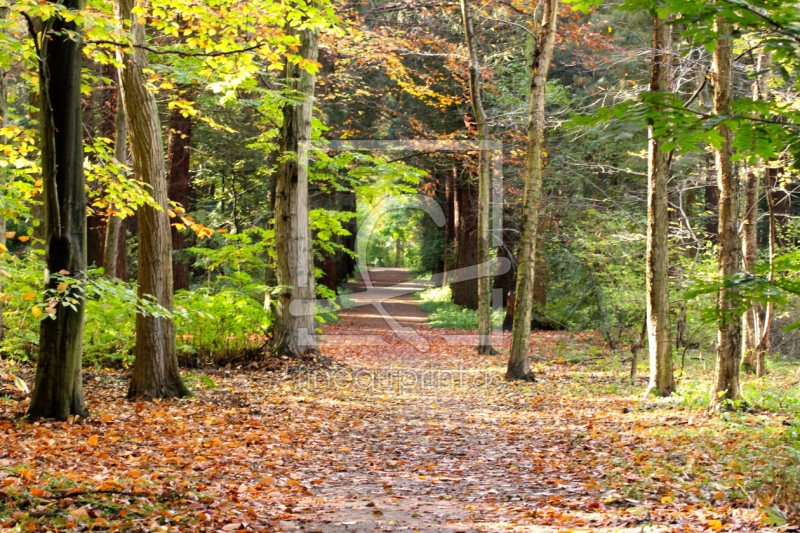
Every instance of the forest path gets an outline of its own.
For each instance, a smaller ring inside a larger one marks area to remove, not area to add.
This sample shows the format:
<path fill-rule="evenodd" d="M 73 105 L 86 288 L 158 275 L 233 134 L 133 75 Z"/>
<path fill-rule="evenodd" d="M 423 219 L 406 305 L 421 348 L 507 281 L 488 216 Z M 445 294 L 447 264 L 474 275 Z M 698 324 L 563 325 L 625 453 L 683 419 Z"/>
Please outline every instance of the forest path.
<path fill-rule="evenodd" d="M 402 327 L 412 327 L 416 325 L 424 324 L 427 314 L 420 310 L 417 302 L 411 295 L 431 286 L 428 281 L 412 279 L 411 269 L 397 268 L 373 268 L 368 271 L 369 284 L 364 280 L 346 283 L 345 287 L 353 292 L 341 298 L 342 308 L 339 313 L 339 330 L 357 329 L 360 335 L 369 331 L 378 334 L 383 334 L 391 330 L 392 324 L 385 319 L 381 312 L 380 308 Z"/>
<path fill-rule="evenodd" d="M 628 385 L 627 366 L 617 354 L 605 354 L 595 335 L 560 332 L 533 332 L 531 353 L 538 383 L 508 383 L 503 379 L 509 335 L 498 333 L 499 356 L 477 356 L 474 333 L 429 328 L 412 298 L 401 293 L 414 288 L 405 271 L 382 269 L 373 278 L 379 291 L 355 293 L 349 298 L 360 304 L 379 295 L 393 296 L 383 306 L 395 314 L 399 334 L 369 305 L 343 311 L 340 323 L 324 326 L 323 353 L 337 362 L 332 365 L 285 360 L 286 368 L 213 368 L 189 370 L 184 374 L 195 394 L 192 398 L 132 403 L 125 399 L 128 377 L 122 372 L 88 368 L 83 374 L 92 418 L 64 423 L 20 423 L 28 401 L 22 394 L 0 401 L 0 530 L 53 530 L 48 521 L 77 524 L 68 531 L 84 531 L 96 526 L 117 531 L 225 532 L 230 531 L 377 532 L 381 531 L 462 532 L 649 531 L 766 531 L 757 508 L 740 498 L 738 488 L 747 481 L 737 470 L 744 460 L 735 455 L 752 436 L 744 423 L 732 435 L 729 423 L 666 401 L 641 401 L 641 388 Z M 51 494 L 74 486 L 81 490 L 54 498 Z M 703 445 L 688 445 L 701 436 Z"/>
<path fill-rule="evenodd" d="M 409 271 L 398 269 L 372 269 L 369 274 L 375 289 L 367 291 L 364 282 L 349 285 L 353 292 L 344 299 L 360 306 L 341 312 L 339 324 L 325 326 L 322 352 L 346 366 L 293 382 L 293 390 L 303 395 L 293 420 L 315 419 L 316 433 L 301 444 L 290 469 L 306 489 L 278 524 L 278 529 L 317 532 L 359 532 L 404 531 L 434 532 L 511 531 L 548 532 L 575 528 L 585 531 L 639 531 L 645 522 L 660 521 L 647 511 L 609 508 L 604 501 L 624 501 L 621 491 L 598 491 L 608 460 L 596 461 L 596 454 L 607 454 L 607 443 L 597 446 L 590 437 L 597 432 L 618 433 L 621 429 L 616 420 L 626 401 L 599 397 L 576 403 L 566 391 L 567 376 L 550 376 L 547 386 L 507 383 L 503 378 L 505 357 L 476 355 L 474 333 L 429 328 L 423 324 L 425 315 L 404 289 L 426 285 L 409 279 Z M 564 333 L 535 333 L 534 350 L 549 349 L 567 338 Z M 398 324 L 387 322 L 371 303 L 384 299 L 383 307 Z M 499 351 L 508 352 L 508 334 L 500 334 Z"/>

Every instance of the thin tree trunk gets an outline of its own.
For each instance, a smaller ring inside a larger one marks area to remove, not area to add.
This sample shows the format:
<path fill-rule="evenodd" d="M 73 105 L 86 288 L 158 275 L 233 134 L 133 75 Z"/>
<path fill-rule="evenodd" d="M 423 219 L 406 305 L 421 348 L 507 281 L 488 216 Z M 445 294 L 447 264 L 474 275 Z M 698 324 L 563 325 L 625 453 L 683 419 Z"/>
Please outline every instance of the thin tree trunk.
<path fill-rule="evenodd" d="M 278 296 L 272 346 L 275 353 L 296 356 L 319 352 L 315 337 L 314 309 L 315 287 L 309 219 L 307 144 L 311 137 L 311 124 L 315 83 L 315 76 L 287 61 L 285 71 L 287 86 L 293 92 L 289 96 L 295 101 L 299 99 L 302 103 L 288 102 L 283 106 L 283 124 L 281 130 L 281 158 L 276 174 L 275 211 L 275 243 L 277 259 L 277 284 L 290 288 L 282 290 Z M 300 55 L 305 59 L 316 61 L 318 56 L 318 31 L 313 29 L 300 29 L 301 45 Z"/>
<path fill-rule="evenodd" d="M 173 306 L 170 224 L 167 211 L 168 207 L 165 162 L 157 107 L 154 95 L 147 90 L 143 69 L 147 67 L 147 54 L 141 47 L 146 43 L 145 29 L 137 17 L 130 17 L 135 0 L 115 0 L 115 10 L 120 24 L 130 24 L 132 42 L 138 46 L 132 53 L 119 57 L 121 90 L 129 131 L 134 174 L 138 179 L 150 186 L 152 197 L 162 209 L 144 206 L 138 210 L 139 231 L 138 266 L 139 296 L 154 298 L 157 303 L 171 311 Z M 149 399 L 187 396 L 189 392 L 179 375 L 174 322 L 169 318 L 137 314 L 135 356 L 128 397 Z"/>
<path fill-rule="evenodd" d="M 84 179 L 80 82 L 81 78 L 82 48 L 81 27 L 56 16 L 44 29 L 50 29 L 42 40 L 40 79 L 41 111 L 41 153 L 45 208 L 46 259 L 45 284 L 48 289 L 55 289 L 62 281 L 50 274 L 59 273 L 73 279 L 72 291 L 85 282 L 86 258 L 86 204 Z M 57 310 L 52 318 L 44 318 L 40 324 L 40 340 L 34 389 L 28 413 L 29 418 L 52 418 L 65 421 L 70 415 L 87 416 L 82 387 L 81 367 L 85 301 L 81 294 L 74 294 L 74 307 L 49 304 Z M 78 11 L 84 8 L 84 0 L 65 0 L 62 5 L 70 11 Z"/>
<path fill-rule="evenodd" d="M 456 173 L 455 168 L 445 171 L 445 192 L 446 210 L 445 241 L 444 274 L 442 278 L 442 286 L 450 285 L 452 276 L 448 273 L 455 268 L 454 262 L 455 254 L 456 228 L 456 220 L 455 187 L 454 182 Z"/>
<path fill-rule="evenodd" d="M 719 198 L 718 251 L 718 272 L 721 280 L 725 280 L 737 273 L 740 262 L 740 245 L 737 220 L 738 204 L 737 200 L 738 180 L 732 165 L 732 132 L 725 123 L 718 125 L 717 130 L 724 141 L 715 149 Z M 714 382 L 711 398 L 712 407 L 719 407 L 725 400 L 734 401 L 740 398 L 739 365 L 741 354 L 741 318 L 735 310 L 736 305 L 730 290 L 721 289 L 718 296 L 719 317 L 717 323 L 717 350 Z M 717 116 L 730 114 L 733 99 L 732 82 L 732 26 L 721 16 L 717 16 L 715 28 L 719 35 L 713 55 L 711 72 L 713 86 L 714 112 Z"/>
<path fill-rule="evenodd" d="M 759 349 L 763 346 L 762 339 L 762 333 L 769 330 L 769 326 L 765 321 L 771 319 L 771 308 L 769 313 L 760 303 L 754 302 L 751 308 L 746 311 L 743 318 L 742 343 L 742 369 L 749 372 L 756 372 L 759 377 L 763 375 L 765 354 L 766 350 Z M 743 266 L 745 271 L 751 271 L 755 268 L 757 261 L 757 229 L 759 180 L 756 172 L 749 172 L 746 177 L 744 185 L 744 216 L 742 228 L 742 244 Z M 769 76 L 766 72 L 770 68 L 771 60 L 771 53 L 762 51 L 758 57 L 756 69 L 759 74 L 753 84 L 753 101 L 767 100 Z M 765 161 L 763 171 L 767 180 L 770 173 Z M 770 243 L 774 235 L 770 230 Z M 770 228 L 774 227 L 771 219 Z M 771 203 L 768 192 L 768 203 Z"/>
<path fill-rule="evenodd" d="M 655 392 L 660 396 L 669 396 L 675 391 L 669 324 L 669 292 L 668 202 L 667 185 L 669 174 L 669 154 L 661 150 L 661 141 L 655 136 L 654 127 L 649 126 L 648 172 L 648 213 L 646 290 L 647 294 L 647 333 L 649 352 L 649 390 Z M 650 92 L 661 93 L 669 91 L 671 80 L 671 29 L 665 20 L 654 14 L 653 21 L 653 50 Z"/>
<path fill-rule="evenodd" d="M 771 331 L 771 325 L 774 306 L 773 302 L 768 302 L 763 314 L 762 327 L 757 338 L 755 366 L 756 376 L 761 377 L 766 374 L 765 362 L 766 354 L 770 351 L 771 341 L 770 337 Z M 767 194 L 767 200 L 769 220 L 769 236 L 768 249 L 769 273 L 768 278 L 771 283 L 775 281 L 774 261 L 777 247 L 777 229 L 776 225 L 774 197 Z M 765 173 L 766 185 L 769 188 L 770 181 L 769 174 L 772 169 L 767 168 Z"/>
<path fill-rule="evenodd" d="M 745 176 L 743 187 L 744 199 L 741 242 L 742 248 L 743 269 L 752 273 L 757 261 L 757 220 L 758 186 L 759 182 L 757 174 L 753 171 L 749 171 Z M 760 328 L 760 320 L 763 316 L 763 307 L 756 302 L 743 314 L 742 329 L 742 369 L 749 372 L 754 372 L 756 367 L 756 348 L 758 343 L 757 332 Z"/>
<path fill-rule="evenodd" d="M 535 376 L 530 372 L 529 351 L 534 268 L 536 261 L 536 249 L 539 211 L 542 188 L 542 152 L 544 140 L 546 79 L 554 47 L 558 6 L 558 0 L 543 0 L 544 7 L 535 47 L 533 53 L 530 98 L 524 198 L 519 249 L 517 255 L 518 267 L 515 310 L 513 320 L 512 340 L 506 378 L 510 380 L 533 380 Z"/>
<path fill-rule="evenodd" d="M 192 130 L 192 124 L 190 116 L 184 116 L 179 108 L 175 106 L 170 115 L 168 149 L 168 199 L 180 203 L 184 209 L 188 209 L 190 186 L 190 149 Z M 172 259 L 173 287 L 175 291 L 189 289 L 189 265 L 174 253 L 183 250 L 186 246 L 184 237 L 176 227 L 172 225 L 171 232 L 173 255 Z"/>
<path fill-rule="evenodd" d="M 8 111 L 8 99 L 6 77 L 7 72 L 4 68 L 0 68 L 0 129 L 4 129 L 6 126 Z M 6 251 L 6 221 L 5 217 L 0 216 L 0 256 L 4 255 Z M 0 340 L 4 339 L 4 303 L 0 299 Z M 7 17 L 10 10 L 5 6 L 0 9 L 0 21 L 4 21 Z M 0 144 L 6 145 L 8 139 L 4 134 L 0 134 Z M 0 292 L 3 292 L 3 283 L 0 281 Z M 0 183 L 0 185 L 5 185 L 5 183 Z"/>
<path fill-rule="evenodd" d="M 111 278 L 118 278 L 118 265 L 121 251 L 124 252 L 123 219 L 114 215 L 109 215 L 107 222 L 104 259 L 104 276 Z M 115 116 L 115 158 L 119 164 L 127 164 L 127 141 L 128 131 L 124 107 L 119 97 L 119 89 L 117 89 Z"/>
<path fill-rule="evenodd" d="M 479 172 L 478 191 L 477 243 L 478 278 L 477 282 L 478 298 L 479 342 L 477 348 L 478 354 L 495 354 L 492 344 L 491 303 L 491 275 L 489 267 L 489 221 L 490 197 L 490 170 L 489 151 L 479 150 L 478 174 Z M 466 44 L 469 56 L 469 81 L 471 105 L 477 124 L 477 138 L 479 142 L 488 141 L 489 137 L 487 118 L 483 105 L 481 82 L 481 68 L 474 36 L 472 16 L 469 10 L 468 0 L 461 0 L 462 17 Z"/>

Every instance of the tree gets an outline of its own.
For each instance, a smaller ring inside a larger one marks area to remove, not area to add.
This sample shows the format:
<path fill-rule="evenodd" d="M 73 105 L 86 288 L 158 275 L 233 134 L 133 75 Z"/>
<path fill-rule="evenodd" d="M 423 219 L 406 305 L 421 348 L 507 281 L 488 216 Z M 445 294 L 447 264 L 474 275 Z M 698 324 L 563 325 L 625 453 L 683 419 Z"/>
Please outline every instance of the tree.
<path fill-rule="evenodd" d="M 759 302 L 754 302 L 751 308 L 746 311 L 743 317 L 742 328 L 742 368 L 747 371 L 755 372 L 758 377 L 764 376 L 765 370 L 765 357 L 769 340 L 772 303 L 768 303 L 766 309 Z M 744 199 L 742 229 L 742 252 L 743 270 L 753 272 L 757 262 L 757 232 L 759 179 L 756 171 L 750 171 L 745 176 L 743 187 Z M 761 52 L 757 58 L 756 70 L 761 73 L 753 83 L 753 101 L 767 100 L 769 76 L 764 72 L 770 68 L 770 52 Z M 770 264 L 772 264 L 775 232 L 770 231 Z M 763 170 L 765 182 L 769 182 L 770 170 L 765 164 Z M 774 229 L 774 222 L 772 218 L 772 209 L 770 209 L 770 230 Z M 772 204 L 772 197 L 768 194 L 768 203 Z M 774 272 L 771 271 L 770 277 L 774 279 Z"/>
<path fill-rule="evenodd" d="M 478 218 L 477 222 L 478 302 L 479 336 L 478 353 L 490 355 L 496 353 L 492 347 L 491 300 L 491 276 L 489 268 L 489 221 L 490 199 L 490 163 L 488 150 L 479 150 L 478 173 Z M 483 142 L 489 139 L 487 118 L 484 110 L 481 83 L 481 68 L 474 36 L 472 17 L 470 13 L 468 0 L 461 0 L 461 7 L 465 38 L 469 59 L 469 85 L 471 105 L 476 122 L 478 141 Z"/>
<path fill-rule="evenodd" d="M 0 129 L 6 128 L 6 123 L 8 116 L 8 100 L 6 76 L 7 72 L 3 66 L 0 66 Z M 0 213 L 0 256 L 6 252 L 6 217 Z M 3 315 L 3 302 L 0 300 L 0 340 L 4 338 Z M 0 23 L 3 23 L 8 15 L 9 11 L 8 7 L 0 7 Z M 0 145 L 5 145 L 8 137 L 4 134 L 0 134 Z M 2 290 L 3 286 L 0 282 L 0 293 Z"/>
<path fill-rule="evenodd" d="M 532 312 L 533 277 L 536 260 L 536 249 L 539 212 L 542 190 L 542 153 L 544 141 L 546 84 L 548 71 L 554 47 L 559 0 L 543 0 L 544 6 L 540 25 L 538 29 L 531 67 L 530 95 L 525 176 L 525 186 L 522 218 L 520 226 L 520 241 L 517 255 L 518 265 L 515 308 L 512 331 L 512 340 L 506 378 L 510 380 L 533 380 L 529 360 L 530 327 Z"/>
<path fill-rule="evenodd" d="M 168 206 L 165 160 L 155 96 L 147 90 L 147 81 L 143 73 L 148 64 L 145 46 L 145 29 L 137 17 L 130 16 L 136 0 L 115 0 L 115 10 L 119 24 L 129 26 L 133 51 L 121 55 L 119 73 L 121 92 L 129 133 L 134 175 L 150 187 L 152 196 L 160 209 L 145 204 L 138 212 L 139 236 L 138 259 L 138 278 L 140 297 L 151 298 L 170 312 L 173 306 L 171 240 L 170 225 L 167 212 Z M 175 327 L 172 318 L 150 314 L 136 313 L 135 359 L 128 397 L 149 399 L 187 396 L 189 392 L 181 378 L 177 362 Z"/>
<path fill-rule="evenodd" d="M 649 389 L 661 396 L 667 396 L 675 392 L 669 324 L 669 296 L 668 292 L 669 264 L 668 234 L 669 228 L 667 186 L 671 156 L 662 149 L 662 143 L 656 135 L 654 125 L 648 127 L 649 136 L 648 153 L 648 220 L 646 264 L 647 322 L 650 363 L 650 374 Z M 654 93 L 662 93 L 670 90 L 671 67 L 671 29 L 666 20 L 655 14 L 653 18 L 653 44 L 650 91 Z"/>
<path fill-rule="evenodd" d="M 118 273 L 118 265 L 121 256 L 125 256 L 124 244 L 123 219 L 118 216 L 109 215 L 107 222 L 103 258 L 104 276 L 111 278 L 116 278 Z M 115 100 L 115 121 L 114 136 L 115 140 L 114 151 L 115 159 L 122 164 L 127 163 L 127 140 L 128 130 L 124 107 L 120 98 L 118 81 L 117 94 Z"/>
<path fill-rule="evenodd" d="M 80 27 L 63 12 L 45 22 L 40 52 L 40 90 L 41 106 L 40 117 L 42 174 L 44 189 L 46 256 L 45 286 L 48 293 L 47 311 L 53 315 L 41 321 L 39 348 L 34 389 L 28 413 L 29 418 L 52 418 L 65 421 L 70 415 L 87 416 L 82 386 L 81 367 L 83 344 L 84 310 L 83 288 L 86 266 L 86 207 L 83 161 L 81 94 L 82 37 Z M 84 0 L 64 0 L 63 5 L 70 13 L 84 9 Z"/>
<path fill-rule="evenodd" d="M 278 284 L 283 287 L 278 296 L 272 346 L 275 353 L 297 356 L 318 352 L 315 337 L 314 308 L 315 284 L 309 223 L 307 145 L 311 138 L 311 123 L 315 82 L 315 75 L 298 63 L 287 60 L 284 73 L 287 88 L 290 92 L 282 110 L 283 120 L 280 136 L 280 158 L 276 174 L 275 211 L 275 246 L 277 261 L 276 273 Z M 301 62 L 317 62 L 319 31 L 313 27 L 300 27 L 292 30 L 291 34 L 299 38 Z"/>
<path fill-rule="evenodd" d="M 718 272 L 721 279 L 726 280 L 738 272 L 740 261 L 740 246 L 737 217 L 738 207 L 737 196 L 739 181 L 732 164 L 732 129 L 723 121 L 716 128 L 722 140 L 715 149 L 719 205 L 718 226 Z M 718 293 L 717 350 L 711 401 L 712 406 L 719 407 L 725 400 L 734 401 L 740 398 L 739 365 L 741 350 L 741 319 L 736 310 L 735 296 L 731 288 L 722 288 Z M 732 25 L 724 19 L 722 15 L 716 15 L 714 26 L 718 36 L 712 58 L 711 79 L 713 86 L 713 111 L 718 116 L 725 116 L 731 112 L 733 99 L 732 80 L 733 63 L 732 54 Z"/>
<path fill-rule="evenodd" d="M 455 269 L 461 269 L 474 268 L 478 261 L 477 249 L 478 239 L 477 235 L 478 199 L 478 193 L 474 178 L 466 168 L 455 174 L 453 182 L 454 196 L 452 217 L 454 221 L 455 233 Z M 450 283 L 453 302 L 457 305 L 475 310 L 479 308 L 478 295 L 478 279 L 470 276 L 450 276 Z"/>
<path fill-rule="evenodd" d="M 184 209 L 188 209 L 188 204 L 190 188 L 190 149 L 192 130 L 192 118 L 179 107 L 175 106 L 170 113 L 168 147 L 168 172 L 167 179 L 169 200 L 178 202 Z M 189 265 L 179 257 L 173 256 L 172 260 L 173 282 L 173 290 L 189 289 Z M 173 252 L 178 252 L 186 248 L 184 235 L 173 225 L 171 229 L 172 247 Z"/>

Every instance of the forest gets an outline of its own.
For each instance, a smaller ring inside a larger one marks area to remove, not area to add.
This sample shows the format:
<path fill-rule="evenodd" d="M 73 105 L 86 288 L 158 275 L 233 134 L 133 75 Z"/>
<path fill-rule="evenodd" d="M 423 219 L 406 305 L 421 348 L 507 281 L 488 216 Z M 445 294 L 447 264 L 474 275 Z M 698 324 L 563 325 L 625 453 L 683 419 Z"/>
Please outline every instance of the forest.
<path fill-rule="evenodd" d="M 0 1 L 0 531 L 799 531 L 800 512 L 800 3 L 790 0 L 46 0 Z"/>

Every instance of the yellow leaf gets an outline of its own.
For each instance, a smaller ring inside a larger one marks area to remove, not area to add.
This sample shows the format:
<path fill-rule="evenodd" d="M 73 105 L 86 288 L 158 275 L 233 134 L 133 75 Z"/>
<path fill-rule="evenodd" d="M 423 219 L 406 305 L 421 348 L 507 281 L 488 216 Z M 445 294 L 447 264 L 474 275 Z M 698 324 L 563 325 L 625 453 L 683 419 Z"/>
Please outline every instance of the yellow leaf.
<path fill-rule="evenodd" d="M 664 504 L 672 504 L 674 501 L 672 496 L 665 496 L 661 498 L 661 503 Z"/>
<path fill-rule="evenodd" d="M 23 243 L 28 241 L 29 239 L 30 241 L 30 237 L 26 236 L 21 236 L 17 238 L 19 239 L 18 240 Z"/>
<path fill-rule="evenodd" d="M 9 374 L 9 378 L 13 378 L 14 383 L 14 387 L 25 394 L 27 394 L 30 392 L 28 387 L 23 380 L 18 377 L 13 375 L 14 374 Z"/>
<path fill-rule="evenodd" d="M 88 442 L 89 445 L 94 447 L 95 445 L 96 447 L 99 441 L 98 437 L 95 435 L 93 435 L 89 437 Z"/>
<path fill-rule="evenodd" d="M 709 520 L 708 525 L 712 530 L 716 531 L 720 531 L 722 528 L 723 524 L 722 524 L 721 520 Z"/>
<path fill-rule="evenodd" d="M 87 509 L 83 508 L 79 508 L 71 511 L 69 511 L 69 515 L 75 518 L 86 520 L 90 517 L 89 516 Z"/>
<path fill-rule="evenodd" d="M 23 295 L 23 300 L 27 301 L 33 299 L 36 295 L 36 294 L 32 292 L 29 292 Z"/>
<path fill-rule="evenodd" d="M 41 315 L 41 308 L 37 306 L 33 306 L 31 310 L 32 314 L 37 318 Z"/>

